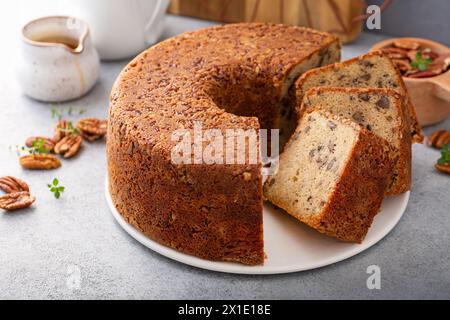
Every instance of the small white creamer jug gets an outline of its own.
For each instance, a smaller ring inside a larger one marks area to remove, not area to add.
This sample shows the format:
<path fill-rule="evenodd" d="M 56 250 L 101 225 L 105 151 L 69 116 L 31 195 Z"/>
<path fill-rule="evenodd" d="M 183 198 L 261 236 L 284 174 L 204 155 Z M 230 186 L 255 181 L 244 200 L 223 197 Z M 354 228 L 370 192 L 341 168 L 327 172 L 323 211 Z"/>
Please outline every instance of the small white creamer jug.
<path fill-rule="evenodd" d="M 88 25 L 80 19 L 62 16 L 40 18 L 30 22 L 22 29 L 22 36 L 21 51 L 18 63 L 18 79 L 24 93 L 30 97 L 41 101 L 52 102 L 61 102 L 75 99 L 81 97 L 91 90 L 99 78 L 100 66 L 99 56 L 92 44 Z"/>

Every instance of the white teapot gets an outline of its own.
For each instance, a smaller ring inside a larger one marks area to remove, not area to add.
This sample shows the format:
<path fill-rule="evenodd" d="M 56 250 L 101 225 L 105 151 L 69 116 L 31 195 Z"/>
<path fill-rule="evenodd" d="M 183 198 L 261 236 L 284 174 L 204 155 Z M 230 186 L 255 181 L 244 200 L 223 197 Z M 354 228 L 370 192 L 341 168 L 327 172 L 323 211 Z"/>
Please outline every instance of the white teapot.
<path fill-rule="evenodd" d="M 93 42 L 97 49 L 102 60 L 117 60 L 131 57 L 137 54 L 156 42 L 161 35 L 164 25 L 165 13 L 169 4 L 169 0 L 73 0 L 71 5 L 79 16 L 88 22 L 92 33 Z"/>

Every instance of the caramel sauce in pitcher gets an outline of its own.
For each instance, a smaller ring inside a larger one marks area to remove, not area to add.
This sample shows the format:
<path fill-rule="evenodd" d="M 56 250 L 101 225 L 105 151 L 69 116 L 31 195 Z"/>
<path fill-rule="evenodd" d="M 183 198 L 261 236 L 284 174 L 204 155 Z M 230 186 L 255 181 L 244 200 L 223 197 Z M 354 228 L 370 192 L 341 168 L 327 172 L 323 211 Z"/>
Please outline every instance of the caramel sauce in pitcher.
<path fill-rule="evenodd" d="M 78 39 L 63 35 L 53 34 L 50 34 L 46 35 L 41 35 L 33 37 L 33 40 L 37 42 L 49 43 L 54 44 L 62 44 L 68 47 L 73 50 L 77 49 L 79 45 L 79 41 Z"/>

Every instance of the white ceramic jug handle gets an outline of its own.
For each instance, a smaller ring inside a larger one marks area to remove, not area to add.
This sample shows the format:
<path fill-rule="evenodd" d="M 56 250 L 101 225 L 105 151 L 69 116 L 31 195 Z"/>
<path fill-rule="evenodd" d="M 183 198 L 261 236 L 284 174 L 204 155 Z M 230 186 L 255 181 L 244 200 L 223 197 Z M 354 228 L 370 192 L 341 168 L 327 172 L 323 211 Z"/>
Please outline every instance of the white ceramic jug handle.
<path fill-rule="evenodd" d="M 146 41 L 150 44 L 156 41 L 155 36 L 158 38 L 159 34 L 153 35 L 155 34 L 152 35 L 153 28 L 155 23 L 160 15 L 164 13 L 160 11 L 166 10 L 169 3 L 167 0 L 155 0 L 153 1 L 157 1 L 156 7 L 145 28 Z"/>

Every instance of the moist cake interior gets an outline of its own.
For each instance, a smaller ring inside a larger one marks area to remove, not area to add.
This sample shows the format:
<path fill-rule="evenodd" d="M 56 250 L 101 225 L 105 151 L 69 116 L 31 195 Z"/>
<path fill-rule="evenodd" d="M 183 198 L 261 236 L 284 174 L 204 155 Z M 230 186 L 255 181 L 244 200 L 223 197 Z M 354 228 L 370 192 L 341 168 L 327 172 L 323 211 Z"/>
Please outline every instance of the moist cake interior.
<path fill-rule="evenodd" d="M 402 110 L 395 107 L 395 102 L 389 94 L 382 90 L 378 92 L 374 88 L 375 92 L 363 91 L 359 94 L 354 93 L 347 91 L 340 92 L 336 90 L 328 90 L 308 91 L 305 97 L 304 104 L 306 110 L 312 108 L 319 106 L 333 114 L 354 121 L 366 129 L 373 132 L 386 140 L 396 147 L 400 147 L 400 126 L 396 123 L 405 116 L 401 112 Z"/>
<path fill-rule="evenodd" d="M 358 63 L 347 64 L 343 69 L 336 68 L 334 72 L 328 72 L 325 78 L 322 73 L 319 73 L 310 75 L 305 82 L 302 83 L 301 90 L 303 95 L 310 89 L 314 87 L 322 87 L 326 86 L 343 87 L 376 88 L 387 88 L 398 89 L 401 85 L 385 70 L 390 70 L 392 67 L 389 60 L 376 55 L 373 55 L 357 62 Z"/>
<path fill-rule="evenodd" d="M 276 179 L 269 180 L 268 184 L 272 190 L 277 190 L 277 183 L 284 186 L 278 190 L 291 190 L 291 192 L 282 192 L 275 196 L 279 206 L 292 208 L 291 212 L 301 212 L 302 217 L 310 217 L 320 213 L 328 200 L 338 181 L 347 161 L 357 137 L 356 131 L 353 127 L 345 126 L 338 126 L 335 122 L 324 117 L 317 113 L 312 113 L 305 116 L 301 121 L 299 128 L 281 156 L 280 161 L 284 167 L 278 173 Z"/>

